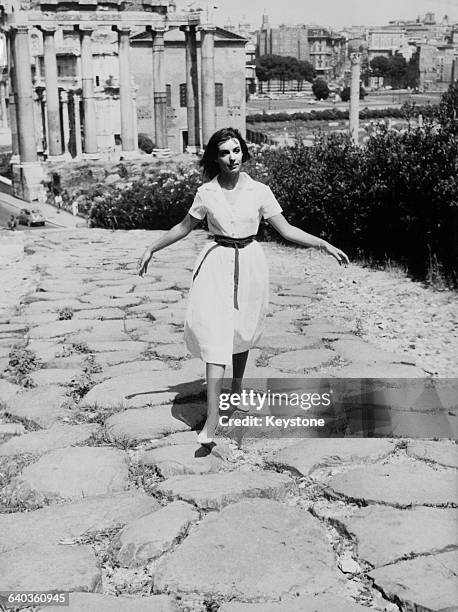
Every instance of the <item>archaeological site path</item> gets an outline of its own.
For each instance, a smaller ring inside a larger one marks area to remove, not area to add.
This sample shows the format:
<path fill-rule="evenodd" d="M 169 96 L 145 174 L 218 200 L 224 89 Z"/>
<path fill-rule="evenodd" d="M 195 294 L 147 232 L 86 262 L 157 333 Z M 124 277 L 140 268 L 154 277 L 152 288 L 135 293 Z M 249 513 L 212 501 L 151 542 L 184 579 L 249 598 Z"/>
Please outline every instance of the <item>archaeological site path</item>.
<path fill-rule="evenodd" d="M 250 355 L 246 379 L 263 380 L 313 378 L 418 379 L 438 377 L 452 381 L 416 405 L 398 406 L 390 421 L 391 437 L 323 437 L 312 433 L 305 437 L 221 437 L 211 455 L 196 458 L 196 429 L 204 414 L 204 364 L 187 354 L 182 335 L 187 293 L 195 257 L 208 237 L 202 230 L 155 256 L 144 279 L 135 275 L 136 261 L 153 233 L 72 229 L 17 234 L 18 248 L 11 245 L 0 262 L 3 295 L 0 304 L 0 590 L 70 591 L 69 612 L 186 612 L 343 612 L 456 609 L 458 466 L 456 384 L 457 327 L 455 294 L 427 289 L 395 271 L 376 271 L 353 264 L 345 269 L 320 253 L 271 244 L 264 245 L 271 270 L 271 305 L 265 335 Z M 432 430 L 440 440 L 424 440 Z"/>

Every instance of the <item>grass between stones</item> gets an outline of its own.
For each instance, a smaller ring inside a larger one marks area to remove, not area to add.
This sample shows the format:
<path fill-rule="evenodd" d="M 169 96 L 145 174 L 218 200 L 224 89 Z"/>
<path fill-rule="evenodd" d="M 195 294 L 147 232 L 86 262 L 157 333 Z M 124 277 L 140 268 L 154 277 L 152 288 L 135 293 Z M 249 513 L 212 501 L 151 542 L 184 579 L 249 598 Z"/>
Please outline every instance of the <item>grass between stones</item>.
<path fill-rule="evenodd" d="M 12 382 L 25 388 L 32 388 L 36 386 L 32 379 L 30 377 L 30 373 L 43 367 L 43 363 L 32 350 L 28 349 L 23 344 L 16 344 L 11 348 L 8 359 L 9 359 L 8 364 L 4 371 L 5 377 Z"/>

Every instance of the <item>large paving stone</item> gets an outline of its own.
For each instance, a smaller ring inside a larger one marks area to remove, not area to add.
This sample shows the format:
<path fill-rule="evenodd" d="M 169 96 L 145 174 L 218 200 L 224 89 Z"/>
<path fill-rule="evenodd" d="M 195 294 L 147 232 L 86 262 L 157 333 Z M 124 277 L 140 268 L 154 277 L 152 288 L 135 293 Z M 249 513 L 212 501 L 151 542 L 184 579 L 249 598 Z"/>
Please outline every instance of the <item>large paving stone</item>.
<path fill-rule="evenodd" d="M 20 387 L 5 380 L 0 378 L 0 403 L 8 404 L 11 399 L 17 394 L 21 391 L 21 387 Z"/>
<path fill-rule="evenodd" d="M 441 505 L 458 503 L 458 489 L 456 485 L 456 472 L 450 469 L 436 470 L 421 462 L 409 462 L 381 465 L 371 465 L 332 476 L 328 483 L 330 488 L 336 493 L 352 499 L 363 500 L 370 503 L 384 503 L 396 506 L 423 505 Z"/>
<path fill-rule="evenodd" d="M 33 543 L 37 549 L 43 543 L 58 544 L 59 540 L 70 541 L 88 533 L 97 532 L 123 525 L 140 517 L 160 509 L 159 503 L 153 498 L 139 491 L 133 490 L 127 492 L 115 493 L 47 507 L 31 512 L 26 513 L 0 514 L 0 531 L 2 535 L 0 543 L 0 553 L 13 550 Z"/>
<path fill-rule="evenodd" d="M 68 367 L 70 368 L 50 368 L 38 370 L 30 374 L 30 377 L 36 385 L 53 385 L 51 384 L 66 385 L 74 378 L 80 377 L 83 372 L 79 369 Z"/>
<path fill-rule="evenodd" d="M 244 603 L 234 602 L 223 604 L 218 610 L 218 612 L 367 612 L 368 608 L 360 605 L 349 599 L 345 599 L 331 594 L 323 594 L 321 595 L 294 598 L 286 601 L 275 603 Z"/>
<path fill-rule="evenodd" d="M 102 320 L 123 319 L 125 316 L 125 312 L 119 308 L 97 308 L 93 309 L 86 309 L 75 312 L 73 318 L 78 319 Z"/>
<path fill-rule="evenodd" d="M 66 447 L 76 444 L 80 444 L 84 442 L 94 434 L 100 430 L 100 426 L 93 424 L 71 425 L 54 425 L 50 429 L 31 432 L 19 437 L 10 439 L 5 443 L 0 446 L 0 456 L 28 453 L 39 454 Z"/>
<path fill-rule="evenodd" d="M 94 380 L 101 381 L 119 376 L 154 370 L 169 370 L 168 366 L 163 362 L 157 359 L 150 360 L 146 360 L 134 361 L 105 367 L 103 372 L 93 375 Z M 97 356 L 97 360 L 99 360 L 99 356 Z"/>
<path fill-rule="evenodd" d="M 131 340 L 125 328 L 124 320 L 118 320 L 113 320 L 101 321 L 91 320 L 91 330 L 89 331 L 78 333 L 75 339 L 76 341 L 85 342 L 114 342 Z"/>
<path fill-rule="evenodd" d="M 120 341 L 102 341 L 90 340 L 88 343 L 90 351 L 97 353 L 101 353 L 117 351 L 125 353 L 134 353 L 138 356 L 147 349 L 147 343 L 139 341 L 128 340 Z"/>
<path fill-rule="evenodd" d="M 93 593 L 73 592 L 69 594 L 70 605 L 64 609 L 68 612 L 178 612 L 178 608 L 171 597 L 164 595 L 160 595 L 144 597 L 118 597 Z"/>
<path fill-rule="evenodd" d="M 277 368 L 281 370 L 292 372 L 300 372 L 321 366 L 335 358 L 336 354 L 331 350 L 324 348 L 320 348 L 316 349 L 310 349 L 293 351 L 289 351 L 271 358 L 269 362 L 271 367 Z"/>
<path fill-rule="evenodd" d="M 211 453 L 205 457 L 195 457 L 195 452 L 199 445 L 195 436 L 194 441 L 189 444 L 180 444 L 162 447 L 143 453 L 140 459 L 141 464 L 155 466 L 160 474 L 166 478 L 178 475 L 191 474 L 205 474 L 218 472 L 226 464 L 223 460 Z"/>
<path fill-rule="evenodd" d="M 158 490 L 170 498 L 179 498 L 192 503 L 199 507 L 209 509 L 220 509 L 225 506 L 247 498 L 255 498 L 259 497 L 279 500 L 285 498 L 294 488 L 294 482 L 285 474 L 262 471 L 254 471 L 252 472 L 223 472 L 216 474 L 176 476 L 168 479 L 158 485 Z"/>
<path fill-rule="evenodd" d="M 97 362 L 105 369 L 106 368 L 117 365 L 135 362 L 135 361 L 143 359 L 141 356 L 142 351 L 136 350 L 128 350 L 124 351 L 118 350 L 114 350 L 116 351 L 97 352 L 95 357 Z M 153 366 L 155 362 L 156 364 L 156 360 L 153 360 Z"/>
<path fill-rule="evenodd" d="M 458 570 L 458 552 L 452 551 L 436 555 L 424 556 L 376 569 L 369 574 L 378 588 L 382 589 L 386 596 L 392 600 L 396 599 L 405 610 L 424 610 L 437 612 L 454 611 L 457 607 L 457 583 L 456 578 Z"/>
<path fill-rule="evenodd" d="M 398 354 L 386 352 L 356 337 L 353 339 L 344 339 L 333 342 L 332 347 L 344 359 L 349 362 L 366 364 L 378 362 L 397 363 L 406 361 L 406 357 Z"/>
<path fill-rule="evenodd" d="M 270 463 L 291 469 L 305 476 L 310 474 L 316 467 L 324 465 L 333 465 L 350 462 L 373 462 L 387 455 L 394 450 L 394 443 L 383 439 L 321 438 L 323 439 L 306 439 L 286 448 L 275 450 L 264 457 Z"/>
<path fill-rule="evenodd" d="M 189 504 L 181 501 L 176 501 L 158 511 L 140 518 L 128 524 L 117 534 L 112 543 L 113 549 L 116 553 L 116 558 L 120 566 L 130 568 L 145 565 L 150 561 L 157 558 L 172 547 L 179 539 L 185 535 L 191 523 L 199 519 L 199 512 Z"/>
<path fill-rule="evenodd" d="M 265 335 L 257 342 L 257 347 L 264 349 L 281 349 L 285 350 L 302 349 L 306 349 L 314 347 L 319 343 L 319 340 L 312 338 L 307 338 L 301 335 L 286 332 L 282 334 L 269 335 Z"/>
<path fill-rule="evenodd" d="M 24 469 L 19 477 L 20 480 L 25 482 L 33 489 L 41 492 L 46 495 L 72 499 L 100 495 L 125 490 L 128 482 L 127 454 L 117 449 L 101 447 L 75 447 L 53 451 Z"/>
<path fill-rule="evenodd" d="M 62 406 L 69 400 L 64 388 L 54 385 L 47 385 L 19 393 L 9 400 L 8 405 L 8 413 L 18 417 L 30 420 L 45 428 L 70 415 L 70 411 Z"/>
<path fill-rule="evenodd" d="M 430 462 L 439 464 L 445 466 L 458 468 L 458 447 L 456 442 L 448 441 L 436 441 L 414 440 L 409 440 L 407 444 L 407 452 L 410 456 Z"/>
<path fill-rule="evenodd" d="M 271 500 L 258 499 L 241 502 L 230 506 L 218 513 L 208 515 L 188 537 L 168 557 L 161 561 L 155 574 L 154 589 L 161 592 L 196 593 L 214 598 L 241 599 L 254 598 L 276 600 L 288 594 L 314 594 L 341 585 L 341 579 L 336 568 L 334 554 L 321 524 L 308 513 Z"/>
<path fill-rule="evenodd" d="M 175 407 L 169 406 L 152 406 L 154 407 L 139 409 L 132 409 L 115 414 L 107 419 L 106 424 L 107 432 L 111 439 L 118 441 L 124 441 L 132 443 L 139 442 L 150 439 L 159 438 L 172 433 L 189 430 L 190 426 L 188 422 L 180 417 L 175 411 Z"/>
<path fill-rule="evenodd" d="M 123 406 L 127 408 L 141 407 L 148 405 L 158 405 L 170 402 L 179 397 L 191 396 L 199 393 L 202 389 L 202 382 L 187 374 L 182 370 L 163 372 L 152 369 L 147 371 L 120 376 L 105 381 L 93 387 L 82 400 L 82 405 L 96 405 L 106 407 L 112 407 Z"/>
<path fill-rule="evenodd" d="M 44 339 L 53 338 L 75 334 L 84 330 L 90 330 L 92 326 L 92 321 L 70 319 L 72 320 L 60 320 L 32 328 L 29 333 L 30 338 L 40 339 L 40 338 Z"/>
<path fill-rule="evenodd" d="M 1 554 L 0 561 L 2 567 L 1 586 L 3 590 L 27 591 L 32 590 L 43 591 L 47 590 L 60 591 L 93 591 L 99 588 L 101 580 L 101 573 L 91 546 L 87 545 L 75 547 L 54 545 L 44 543 L 38 548 L 32 545 Z"/>
<path fill-rule="evenodd" d="M 458 509 L 441 509 L 420 507 L 402 510 L 388 507 L 375 507 L 371 506 L 357 509 L 351 516 L 338 519 L 345 527 L 348 532 L 356 538 L 358 545 L 358 557 L 369 563 L 374 567 L 390 564 L 402 558 L 440 552 L 444 549 L 458 546 L 458 532 L 456 528 L 458 519 Z"/>

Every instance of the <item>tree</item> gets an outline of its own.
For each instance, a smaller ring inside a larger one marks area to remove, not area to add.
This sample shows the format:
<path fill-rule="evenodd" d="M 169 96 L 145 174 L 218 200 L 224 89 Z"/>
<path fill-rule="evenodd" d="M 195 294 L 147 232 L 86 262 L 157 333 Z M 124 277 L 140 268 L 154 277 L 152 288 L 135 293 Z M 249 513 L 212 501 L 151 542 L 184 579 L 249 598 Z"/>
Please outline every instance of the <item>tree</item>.
<path fill-rule="evenodd" d="M 313 93 L 318 100 L 324 100 L 328 98 L 330 91 L 326 81 L 318 77 L 313 83 L 312 88 Z"/>
<path fill-rule="evenodd" d="M 298 61 L 298 75 L 297 79 L 298 83 L 298 90 L 302 90 L 302 85 L 303 81 L 313 82 L 316 75 L 315 69 L 311 63 L 307 61 Z"/>
<path fill-rule="evenodd" d="M 375 56 L 370 62 L 370 67 L 372 71 L 372 76 L 379 78 L 384 78 L 388 75 L 390 64 L 389 59 L 383 56 Z"/>
<path fill-rule="evenodd" d="M 406 72 L 406 76 L 407 86 L 416 89 L 419 84 L 420 73 L 419 68 L 419 51 L 417 50 L 412 56 L 407 65 Z"/>
<path fill-rule="evenodd" d="M 395 53 L 395 55 L 390 58 L 389 62 L 388 77 L 390 84 L 395 88 L 400 88 L 406 86 L 407 74 L 407 63 L 404 57 L 400 53 Z"/>
<path fill-rule="evenodd" d="M 349 86 L 346 86 L 340 93 L 341 101 L 346 102 L 350 100 L 351 91 Z M 367 94 L 366 90 L 362 87 L 360 87 L 359 94 L 359 99 L 362 101 Z"/>

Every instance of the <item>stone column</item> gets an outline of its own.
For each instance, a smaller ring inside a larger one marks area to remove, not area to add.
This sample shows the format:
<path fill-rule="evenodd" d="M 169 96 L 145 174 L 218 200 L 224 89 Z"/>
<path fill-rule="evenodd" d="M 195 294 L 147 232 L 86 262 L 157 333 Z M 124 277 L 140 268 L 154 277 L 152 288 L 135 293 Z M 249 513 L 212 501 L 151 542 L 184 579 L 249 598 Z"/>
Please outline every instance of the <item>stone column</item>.
<path fill-rule="evenodd" d="M 165 74 L 164 67 L 164 37 L 165 27 L 157 27 L 152 31 L 153 43 L 152 47 L 153 63 L 153 91 L 154 107 L 155 129 L 155 142 L 158 149 L 167 149 L 167 128 L 166 99 Z"/>
<path fill-rule="evenodd" d="M 34 109 L 31 67 L 31 59 L 29 47 L 29 43 L 28 26 L 23 24 L 13 26 L 13 36 L 12 47 L 15 69 L 15 83 L 18 139 L 20 159 L 22 163 L 33 162 L 38 162 L 35 138 Z"/>
<path fill-rule="evenodd" d="M 75 139 L 76 157 L 81 157 L 82 153 L 81 127 L 80 116 L 80 97 L 78 93 L 74 92 L 73 99 L 74 97 L 74 115 L 75 135 Z"/>
<path fill-rule="evenodd" d="M 62 107 L 62 119 L 63 137 L 63 141 L 62 145 L 63 153 L 66 157 L 70 157 L 70 154 L 68 148 L 70 133 L 69 115 L 68 108 L 68 94 L 66 90 L 61 90 L 60 96 Z"/>
<path fill-rule="evenodd" d="M 192 25 L 188 25 L 183 28 L 185 35 L 186 83 L 187 122 L 188 134 L 188 152 L 193 153 L 197 153 L 200 148 L 199 138 L 200 134 L 199 120 L 198 87 L 197 57 L 196 34 L 196 26 Z"/>
<path fill-rule="evenodd" d="M 126 25 L 122 25 L 117 27 L 118 33 L 118 49 L 119 71 L 119 89 L 120 103 L 121 125 L 122 152 L 136 151 L 137 147 L 134 137 L 134 124 L 133 105 L 131 85 L 130 52 L 130 26 Z"/>
<path fill-rule="evenodd" d="M 350 134 L 352 139 L 355 144 L 358 144 L 359 118 L 359 102 L 360 80 L 361 58 L 361 53 L 353 53 L 350 55 L 351 65 L 351 74 L 350 97 L 350 107 L 349 116 Z"/>
<path fill-rule="evenodd" d="M 6 81 L 0 81 L 0 101 L 1 123 L 1 128 L 8 128 L 7 112 L 6 99 Z"/>
<path fill-rule="evenodd" d="M 203 24 L 200 31 L 201 37 L 201 102 L 202 110 L 202 146 L 206 146 L 210 137 L 214 133 L 216 124 L 215 91 L 214 41 L 214 37 L 216 28 L 213 25 Z"/>
<path fill-rule="evenodd" d="M 97 154 L 97 127 L 95 106 L 94 93 L 93 62 L 91 36 L 94 28 L 88 24 L 80 24 L 79 29 L 81 45 L 81 71 L 82 93 L 84 112 L 84 153 L 91 155 Z"/>
<path fill-rule="evenodd" d="M 58 87 L 57 66 L 54 35 L 57 29 L 56 26 L 51 25 L 47 26 L 42 26 L 45 76 L 47 107 L 47 119 L 48 129 L 47 136 L 49 156 L 58 156 L 63 153 L 63 149 L 61 139 L 61 130 L 59 108 L 59 96 Z"/>

